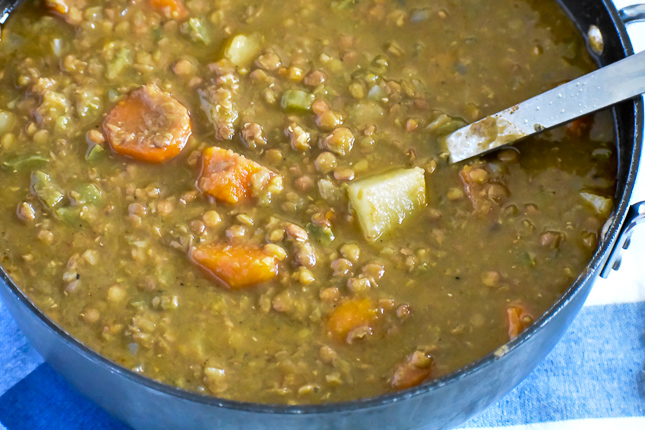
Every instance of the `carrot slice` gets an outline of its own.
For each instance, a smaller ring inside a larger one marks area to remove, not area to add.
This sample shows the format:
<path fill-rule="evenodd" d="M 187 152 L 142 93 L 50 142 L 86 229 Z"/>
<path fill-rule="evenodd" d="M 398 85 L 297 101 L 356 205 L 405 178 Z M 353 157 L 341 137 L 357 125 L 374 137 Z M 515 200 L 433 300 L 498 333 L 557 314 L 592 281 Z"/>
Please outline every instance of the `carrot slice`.
<path fill-rule="evenodd" d="M 161 90 L 153 84 L 148 84 L 132 92 L 112 109 L 105 120 L 103 127 L 109 143 L 113 151 L 119 154 L 131 157 L 136 160 L 151 163 L 160 163 L 168 160 L 179 154 L 186 144 L 191 134 L 189 111 L 179 102 L 169 94 Z"/>
<path fill-rule="evenodd" d="M 398 365 L 391 380 L 391 385 L 394 389 L 401 390 L 413 387 L 420 384 L 430 377 L 432 370 L 431 368 L 433 361 L 431 357 L 419 351 L 416 352 L 408 356 L 404 362 Z"/>
<path fill-rule="evenodd" d="M 248 199 L 253 196 L 254 186 L 258 187 L 262 182 L 256 178 L 263 177 L 268 180 L 278 175 L 276 173 L 232 151 L 216 147 L 209 147 L 204 150 L 202 156 L 202 170 L 198 182 L 198 186 L 201 191 L 229 204 L 237 203 Z"/>
<path fill-rule="evenodd" d="M 188 11 L 184 5 L 180 0 L 149 0 L 149 4 L 155 9 L 162 13 L 166 18 L 171 19 L 182 20 L 188 17 Z"/>
<path fill-rule="evenodd" d="M 86 0 L 45 0 L 45 6 L 55 14 L 63 18 L 68 23 L 72 25 L 80 25 L 83 19 L 83 10 L 87 5 Z"/>
<path fill-rule="evenodd" d="M 566 125 L 566 133 L 569 137 L 576 138 L 588 138 L 592 127 L 594 122 L 594 115 L 588 115 L 577 119 L 571 122 Z"/>
<path fill-rule="evenodd" d="M 516 337 L 531 323 L 533 318 L 525 311 L 523 307 L 519 306 L 512 306 L 507 308 L 508 333 L 510 340 L 514 339 Z"/>
<path fill-rule="evenodd" d="M 274 279 L 278 272 L 278 265 L 276 257 L 267 253 L 262 248 L 252 245 L 241 245 L 210 244 L 192 248 L 191 257 L 194 262 L 228 287 L 232 289 L 241 289 Z"/>
<path fill-rule="evenodd" d="M 377 311 L 373 301 L 367 298 L 361 299 L 351 299 L 341 304 L 331 313 L 327 322 L 327 326 L 328 334 L 339 341 L 346 341 L 349 333 L 355 329 L 364 326 L 368 327 L 377 318 Z"/>

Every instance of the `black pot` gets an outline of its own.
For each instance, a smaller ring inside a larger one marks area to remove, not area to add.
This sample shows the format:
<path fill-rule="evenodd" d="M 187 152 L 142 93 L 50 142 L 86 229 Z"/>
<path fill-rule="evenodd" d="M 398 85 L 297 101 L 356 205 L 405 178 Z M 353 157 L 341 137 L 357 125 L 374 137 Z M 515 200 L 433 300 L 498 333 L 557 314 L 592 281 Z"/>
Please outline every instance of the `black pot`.
<path fill-rule="evenodd" d="M 54 323 L 25 296 L 4 271 L 0 270 L 0 295 L 23 332 L 45 359 L 80 391 L 118 418 L 137 429 L 234 429 L 245 428 L 308 429 L 419 428 L 446 429 L 458 425 L 495 402 L 521 382 L 551 350 L 569 326 L 585 301 L 595 277 L 602 271 L 604 275 L 618 267 L 622 250 L 628 245 L 631 231 L 638 221 L 645 218 L 645 202 L 629 206 L 640 157 L 643 125 L 643 102 L 639 99 L 621 104 L 613 108 L 619 157 L 616 200 L 617 207 L 599 248 L 586 268 L 567 292 L 540 318 L 519 336 L 493 353 L 451 374 L 405 391 L 349 402 L 304 406 L 267 405 L 225 400 L 186 391 L 151 380 L 111 362 L 84 346 Z M 610 0 L 560 0 L 562 6 L 585 36 L 592 24 L 600 28 L 604 41 L 604 52 L 596 58 L 600 65 L 607 65 L 634 53 L 623 23 L 645 17 L 645 6 L 635 6 L 618 13 Z"/>

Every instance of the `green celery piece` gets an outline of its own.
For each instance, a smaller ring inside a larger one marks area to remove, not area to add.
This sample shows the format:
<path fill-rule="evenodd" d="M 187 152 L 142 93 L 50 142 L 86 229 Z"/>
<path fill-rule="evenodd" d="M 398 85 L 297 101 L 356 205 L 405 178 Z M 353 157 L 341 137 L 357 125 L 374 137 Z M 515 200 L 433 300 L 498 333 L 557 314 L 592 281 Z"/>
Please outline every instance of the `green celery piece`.
<path fill-rule="evenodd" d="M 31 182 L 31 188 L 34 194 L 36 195 L 46 208 L 52 210 L 62 202 L 64 198 L 64 193 L 60 187 L 55 183 L 47 173 L 37 170 L 32 173 Z"/>
<path fill-rule="evenodd" d="M 334 241 L 335 237 L 331 228 L 329 227 L 324 227 L 318 226 L 310 223 L 306 225 L 306 230 L 317 240 L 324 245 L 329 245 Z"/>
<path fill-rule="evenodd" d="M 201 42 L 207 45 L 211 44 L 211 38 L 209 32 L 209 30 L 206 25 L 203 21 L 197 18 L 189 18 L 186 24 L 186 31 L 191 40 L 195 42 Z"/>
<path fill-rule="evenodd" d="M 50 161 L 49 158 L 43 156 L 37 155 L 24 155 L 13 158 L 2 163 L 3 167 L 18 170 L 24 168 L 46 163 Z"/>
<path fill-rule="evenodd" d="M 76 186 L 70 193 L 71 201 L 72 199 L 74 205 L 78 205 L 89 204 L 97 206 L 101 205 L 103 202 L 103 195 L 100 189 L 96 185 L 89 183 L 81 183 Z"/>
<path fill-rule="evenodd" d="M 283 93 L 281 101 L 281 107 L 285 110 L 289 110 L 305 112 L 310 111 L 315 97 L 314 95 L 310 93 L 303 90 L 288 90 Z"/>
<path fill-rule="evenodd" d="M 64 206 L 55 210 L 56 216 L 65 223 L 72 227 L 83 227 L 87 226 L 87 222 L 81 218 L 81 212 L 82 208 L 78 206 Z"/>
<path fill-rule="evenodd" d="M 85 156 L 85 160 L 88 161 L 94 161 L 99 159 L 105 156 L 106 152 L 105 148 L 103 146 L 95 144 L 88 149 Z"/>

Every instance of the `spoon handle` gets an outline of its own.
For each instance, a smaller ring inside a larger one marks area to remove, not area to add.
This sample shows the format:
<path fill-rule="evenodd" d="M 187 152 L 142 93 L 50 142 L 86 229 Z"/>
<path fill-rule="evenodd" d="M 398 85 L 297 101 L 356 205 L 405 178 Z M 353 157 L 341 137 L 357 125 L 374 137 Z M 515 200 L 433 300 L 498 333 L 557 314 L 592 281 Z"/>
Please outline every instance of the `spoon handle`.
<path fill-rule="evenodd" d="M 453 163 L 484 153 L 503 145 L 511 144 L 517 140 L 544 130 L 557 126 L 625 100 L 645 93 L 645 51 L 643 51 L 557 87 L 549 91 L 455 131 L 446 138 L 446 144 Z"/>
<path fill-rule="evenodd" d="M 0 0 L 0 25 L 5 23 L 9 15 L 22 0 Z"/>

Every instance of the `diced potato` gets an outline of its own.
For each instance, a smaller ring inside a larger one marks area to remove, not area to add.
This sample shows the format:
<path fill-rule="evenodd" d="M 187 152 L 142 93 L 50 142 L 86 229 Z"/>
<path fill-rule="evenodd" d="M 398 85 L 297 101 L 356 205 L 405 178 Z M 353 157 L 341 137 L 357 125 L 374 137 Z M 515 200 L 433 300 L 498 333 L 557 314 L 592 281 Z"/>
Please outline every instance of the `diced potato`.
<path fill-rule="evenodd" d="M 598 195 L 594 193 L 588 192 L 581 192 L 580 195 L 585 203 L 586 203 L 592 208 L 593 208 L 596 214 L 603 217 L 609 217 L 613 208 L 613 202 L 611 198 Z"/>
<path fill-rule="evenodd" d="M 348 192 L 351 203 L 358 216 L 360 225 L 367 240 L 372 242 L 399 225 L 407 218 L 426 205 L 426 186 L 423 168 L 416 167 L 411 169 L 399 169 L 358 181 L 348 186 Z"/>
<path fill-rule="evenodd" d="M 233 65 L 241 67 L 246 67 L 253 61 L 260 51 L 260 40 L 259 36 L 255 34 L 248 36 L 242 34 L 238 34 L 229 39 L 225 46 L 223 54 Z"/>

